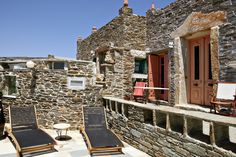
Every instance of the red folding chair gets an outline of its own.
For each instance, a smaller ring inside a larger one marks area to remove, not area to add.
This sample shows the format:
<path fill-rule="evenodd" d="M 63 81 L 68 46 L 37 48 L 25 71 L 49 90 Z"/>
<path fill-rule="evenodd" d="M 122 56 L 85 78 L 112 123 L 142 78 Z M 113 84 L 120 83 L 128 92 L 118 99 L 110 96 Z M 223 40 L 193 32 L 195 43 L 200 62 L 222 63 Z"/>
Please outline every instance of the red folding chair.
<path fill-rule="evenodd" d="M 135 84 L 133 96 L 134 96 L 134 100 L 138 102 L 140 101 L 144 102 L 145 100 L 145 89 L 142 87 L 146 87 L 146 82 L 136 82 Z"/>

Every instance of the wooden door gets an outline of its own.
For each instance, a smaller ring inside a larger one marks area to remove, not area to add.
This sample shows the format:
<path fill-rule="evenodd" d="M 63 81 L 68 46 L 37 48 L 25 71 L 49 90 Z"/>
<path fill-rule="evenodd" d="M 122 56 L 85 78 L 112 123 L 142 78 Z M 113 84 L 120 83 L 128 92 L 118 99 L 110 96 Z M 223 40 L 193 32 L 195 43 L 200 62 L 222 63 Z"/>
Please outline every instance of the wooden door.
<path fill-rule="evenodd" d="M 149 55 L 148 58 L 148 86 L 151 87 L 157 87 L 158 77 L 157 78 L 158 74 L 158 56 L 156 55 Z M 156 98 L 155 94 L 155 90 L 149 90 L 149 92 L 148 99 L 151 100 L 155 100 Z"/>
<path fill-rule="evenodd" d="M 164 53 L 160 55 L 149 55 L 148 64 L 149 62 L 148 66 L 149 70 L 148 75 L 149 87 L 157 87 L 168 88 L 168 53 Z M 161 99 L 162 100 L 168 100 L 168 91 L 160 90 L 149 90 L 149 100 Z"/>
<path fill-rule="evenodd" d="M 205 50 L 205 61 L 204 59 L 205 63 L 205 67 L 204 82 L 205 80 L 204 87 L 205 91 L 204 92 L 204 104 L 206 105 L 210 105 L 210 101 L 212 97 L 213 89 L 213 80 L 212 73 L 211 56 L 211 51 L 210 40 L 210 36 L 208 36 L 204 38 L 205 40 L 205 46 L 204 44 Z"/>
<path fill-rule="evenodd" d="M 192 40 L 189 41 L 190 59 L 190 64 L 189 62 L 190 68 L 190 94 L 189 99 L 190 103 L 195 104 L 205 105 L 209 105 L 210 99 L 210 94 L 212 91 L 212 72 L 211 63 L 210 40 L 209 36 L 205 36 L 207 37 L 204 37 Z"/>
<path fill-rule="evenodd" d="M 158 83 L 158 87 L 164 88 L 168 88 L 168 55 L 166 54 L 162 55 L 160 55 L 159 57 L 158 72 L 159 70 L 158 81 L 159 79 Z M 159 96 L 161 100 L 168 100 L 168 91 L 164 90 L 161 90 L 157 91 L 157 93 Z"/>

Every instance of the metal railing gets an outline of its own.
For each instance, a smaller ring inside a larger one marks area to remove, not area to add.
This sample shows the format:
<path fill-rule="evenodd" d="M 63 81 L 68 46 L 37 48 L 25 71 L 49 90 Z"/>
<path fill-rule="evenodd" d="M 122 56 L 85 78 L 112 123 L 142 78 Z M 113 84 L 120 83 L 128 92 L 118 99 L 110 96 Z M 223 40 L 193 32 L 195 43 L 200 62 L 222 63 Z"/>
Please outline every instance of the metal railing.
<path fill-rule="evenodd" d="M 143 89 L 144 89 L 144 97 L 143 95 L 144 99 L 144 100 L 145 105 L 148 101 L 149 97 L 149 90 L 153 90 L 164 91 L 169 91 L 169 88 L 155 87 L 140 87 L 134 86 L 134 88 Z M 159 96 L 159 94 L 156 95 L 157 100 L 161 100 Z"/>

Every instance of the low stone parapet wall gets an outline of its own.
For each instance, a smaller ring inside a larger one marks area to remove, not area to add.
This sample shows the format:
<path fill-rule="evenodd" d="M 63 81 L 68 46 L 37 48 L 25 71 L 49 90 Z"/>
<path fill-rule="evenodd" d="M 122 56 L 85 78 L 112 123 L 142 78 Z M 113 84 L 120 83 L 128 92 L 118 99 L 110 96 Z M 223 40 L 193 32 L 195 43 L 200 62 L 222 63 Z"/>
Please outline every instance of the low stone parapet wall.
<path fill-rule="evenodd" d="M 152 156 L 169 157 L 210 156 L 219 157 L 229 157 L 236 156 L 236 118 L 232 117 L 228 117 L 196 111 L 189 111 L 167 106 L 160 106 L 149 104 L 144 104 L 111 97 L 104 97 L 104 103 L 107 113 L 109 127 L 111 127 L 116 133 L 120 135 L 123 140 Z"/>

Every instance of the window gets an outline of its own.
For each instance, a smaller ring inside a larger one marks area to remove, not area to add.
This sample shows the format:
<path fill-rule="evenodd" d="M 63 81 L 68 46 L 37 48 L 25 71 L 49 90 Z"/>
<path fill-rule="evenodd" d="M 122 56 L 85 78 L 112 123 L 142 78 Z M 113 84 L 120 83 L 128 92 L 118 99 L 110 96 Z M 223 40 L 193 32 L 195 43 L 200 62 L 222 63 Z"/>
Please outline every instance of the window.
<path fill-rule="evenodd" d="M 1 63 L 1 66 L 5 69 L 3 70 L 7 70 L 11 68 L 10 67 L 8 63 Z"/>
<path fill-rule="evenodd" d="M 101 74 L 105 74 L 105 67 L 101 65 L 105 64 L 105 53 L 99 53 L 98 56 L 99 54 L 98 58 L 98 62 L 97 63 L 99 66 L 98 73 Z"/>
<path fill-rule="evenodd" d="M 199 68 L 200 64 L 199 61 L 200 63 L 200 51 L 199 46 L 195 46 L 194 49 L 194 62 L 195 66 L 194 64 L 195 70 L 195 74 L 194 72 L 195 76 L 194 74 L 195 78 L 195 80 L 199 80 L 200 76 L 200 66 Z"/>
<path fill-rule="evenodd" d="M 16 76 L 5 76 L 4 79 L 4 84 L 3 95 L 16 95 L 16 91 L 17 93 L 16 88 Z"/>
<path fill-rule="evenodd" d="M 27 69 L 26 64 L 27 63 L 2 63 L 0 64 L 4 69 L 5 70 L 18 70 Z"/>
<path fill-rule="evenodd" d="M 147 74 L 147 63 L 146 59 L 135 59 L 135 71 L 133 72 L 137 73 L 142 74 Z"/>
<path fill-rule="evenodd" d="M 85 88 L 85 84 L 86 78 L 82 77 L 68 77 L 68 88 L 74 90 L 84 90 Z"/>
<path fill-rule="evenodd" d="M 211 79 L 213 78 L 212 73 L 212 68 L 211 55 L 211 47 L 209 43 L 208 45 L 208 54 L 209 52 L 208 57 L 208 70 L 209 68 L 208 73 L 208 79 L 212 80 Z"/>
<path fill-rule="evenodd" d="M 19 69 L 17 70 L 26 69 L 27 69 L 26 64 L 27 63 L 18 63 L 20 64 L 15 64 L 13 65 L 13 69 L 15 70 Z"/>
<path fill-rule="evenodd" d="M 59 70 L 63 70 L 67 67 L 66 66 L 65 62 L 61 62 L 59 61 L 57 62 L 49 62 L 49 69 Z"/>

